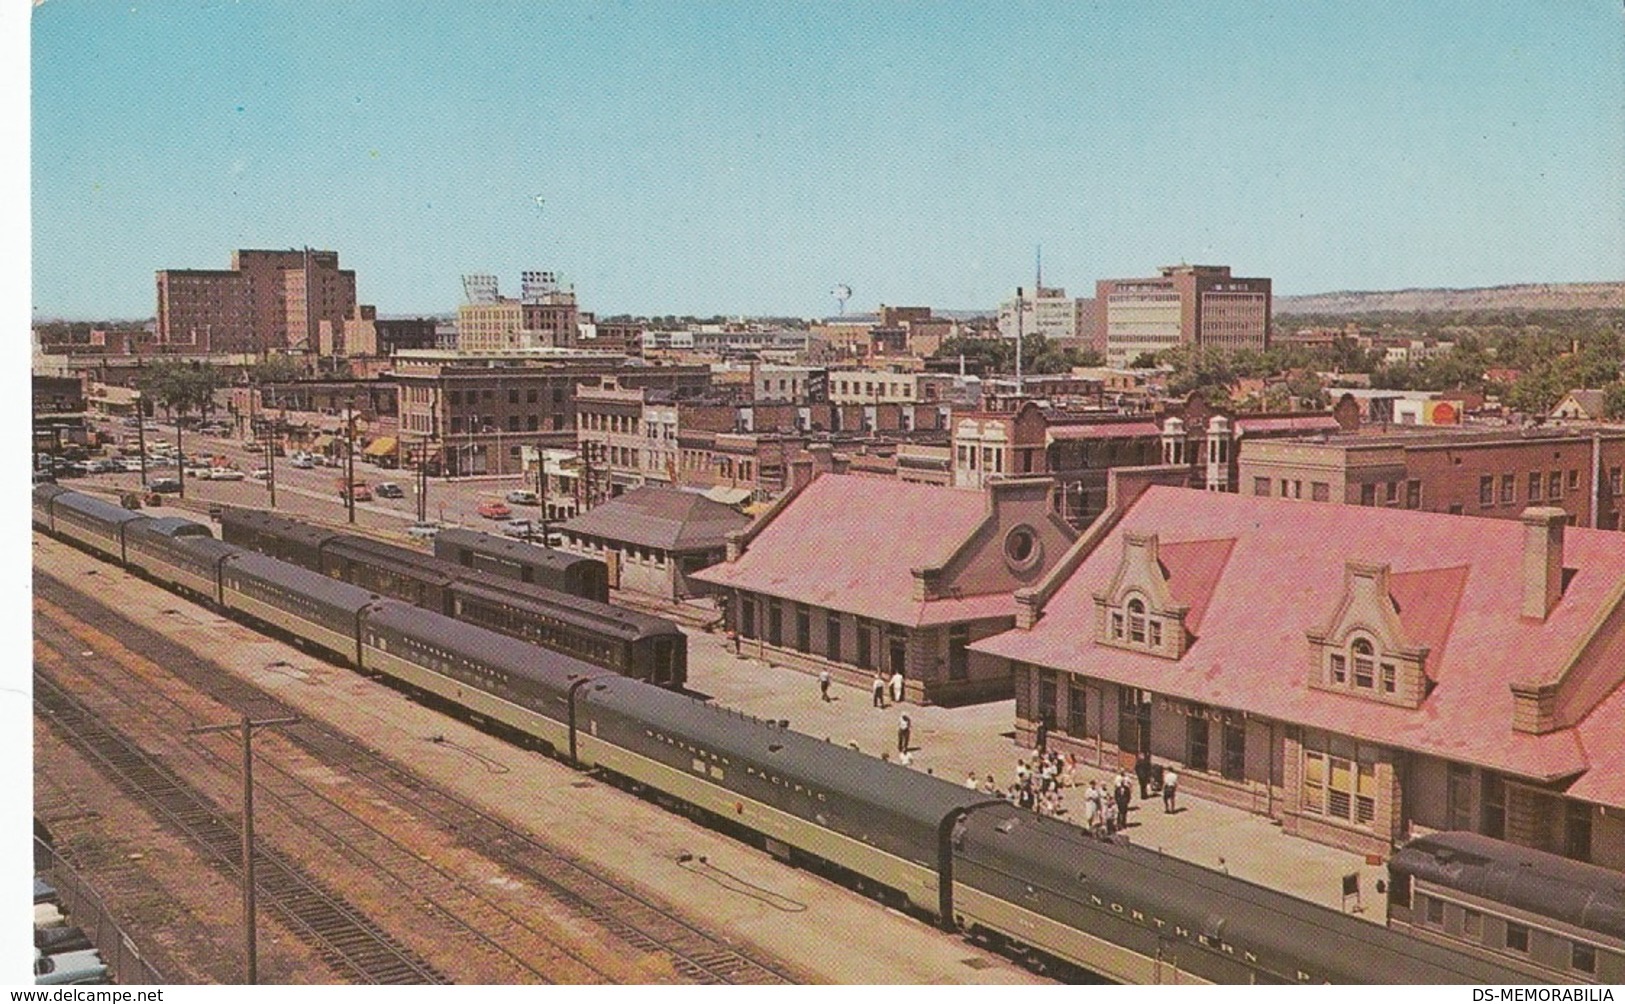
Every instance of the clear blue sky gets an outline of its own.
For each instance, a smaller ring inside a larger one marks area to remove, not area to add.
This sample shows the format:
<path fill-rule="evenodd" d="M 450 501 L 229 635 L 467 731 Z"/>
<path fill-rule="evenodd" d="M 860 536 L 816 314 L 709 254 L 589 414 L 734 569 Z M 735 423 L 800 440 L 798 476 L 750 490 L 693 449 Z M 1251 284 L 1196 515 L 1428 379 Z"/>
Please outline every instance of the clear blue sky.
<path fill-rule="evenodd" d="M 36 317 L 150 316 L 157 268 L 226 268 L 233 247 L 333 248 L 358 275 L 360 298 L 389 314 L 454 310 L 463 272 L 496 272 L 511 293 L 524 267 L 554 268 L 575 284 L 584 307 L 606 313 L 833 313 L 835 283 L 853 286 L 852 311 L 884 302 L 981 309 L 1032 278 L 1035 245 L 1042 244 L 1046 282 L 1088 296 L 1097 277 L 1143 274 L 1174 261 L 1232 264 L 1240 274 L 1273 276 L 1278 294 L 1625 277 L 1625 34 L 1620 0 L 1201 3 L 440 3 L 48 0 L 32 11 L 33 308 Z"/>

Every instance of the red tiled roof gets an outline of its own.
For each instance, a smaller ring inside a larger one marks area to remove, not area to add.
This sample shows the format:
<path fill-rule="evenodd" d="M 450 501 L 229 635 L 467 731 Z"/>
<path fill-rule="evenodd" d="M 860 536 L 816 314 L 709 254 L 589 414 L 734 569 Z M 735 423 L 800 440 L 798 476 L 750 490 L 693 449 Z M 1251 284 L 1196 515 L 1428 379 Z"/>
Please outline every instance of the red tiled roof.
<path fill-rule="evenodd" d="M 1064 425 L 1052 426 L 1047 431 L 1051 440 L 1085 440 L 1156 437 L 1160 436 L 1160 430 L 1152 421 L 1141 422 Z"/>
<path fill-rule="evenodd" d="M 1274 718 L 1536 779 L 1570 778 L 1592 766 L 1625 764 L 1625 698 L 1617 692 L 1581 726 L 1537 736 L 1513 731 L 1511 681 L 1554 679 L 1579 649 L 1625 577 L 1625 539 L 1615 532 L 1566 528 L 1564 566 L 1574 572 L 1561 599 L 1544 623 L 1520 617 L 1524 526 L 1514 521 L 1288 501 L 1154 486 L 1126 513 L 1118 527 L 1053 596 L 1032 631 L 1015 630 L 975 643 L 976 650 Z M 1429 646 L 1428 669 L 1438 684 L 1415 710 L 1307 687 L 1308 631 L 1323 627 L 1344 594 L 1346 561 L 1389 564 L 1389 586 L 1407 642 Z M 1193 645 L 1177 662 L 1094 643 L 1093 594 L 1107 587 L 1122 557 L 1124 533 L 1156 534 L 1173 595 L 1196 608 L 1195 597 L 1209 591 Z M 1615 797 L 1625 796 L 1625 779 L 1587 782 Z M 1214 543 L 1234 541 L 1224 561 L 1213 560 Z"/>
<path fill-rule="evenodd" d="M 1208 605 L 1235 543 L 1234 537 L 1216 540 L 1173 543 L 1158 547 L 1171 595 L 1190 608 L 1185 620 L 1187 628 L 1194 633 L 1199 632 Z"/>
<path fill-rule="evenodd" d="M 914 568 L 941 566 L 959 549 L 988 515 L 985 493 L 858 476 L 826 474 L 813 481 L 754 539 L 738 562 L 718 564 L 694 574 L 694 578 L 722 586 L 747 590 L 910 626 L 1015 615 L 1013 592 L 926 601 L 913 601 Z"/>

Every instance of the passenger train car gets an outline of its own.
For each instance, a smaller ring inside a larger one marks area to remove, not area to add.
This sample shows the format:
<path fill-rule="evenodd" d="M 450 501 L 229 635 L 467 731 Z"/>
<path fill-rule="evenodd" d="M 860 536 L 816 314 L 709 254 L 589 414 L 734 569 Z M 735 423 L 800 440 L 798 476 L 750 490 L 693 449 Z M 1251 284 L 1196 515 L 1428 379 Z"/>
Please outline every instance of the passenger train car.
<path fill-rule="evenodd" d="M 1472 833 L 1446 832 L 1415 839 L 1396 852 L 1390 862 L 1388 917 L 1390 925 L 1432 942 L 1444 944 L 1527 970 L 1547 980 L 1625 984 L 1625 874 Z"/>
<path fill-rule="evenodd" d="M 487 572 L 528 584 L 538 585 L 600 602 L 608 602 L 608 583 L 607 566 L 601 561 L 477 531 L 453 528 L 441 530 L 434 539 L 434 552 L 436 556 L 469 568 Z"/>
<path fill-rule="evenodd" d="M 508 578 L 371 538 L 325 530 L 268 511 L 228 507 L 220 515 L 224 540 L 408 603 L 489 628 L 660 686 L 681 688 L 687 680 L 687 638 L 676 625 L 665 619 Z"/>
<path fill-rule="evenodd" d="M 833 870 L 945 926 L 1118 980 L 1138 982 L 1383 982 L 1516 984 L 1530 972 L 1528 967 L 1391 930 L 1147 850 L 1100 842 L 1079 829 L 930 776 L 647 684 L 285 563 L 173 528 L 163 535 L 179 550 L 198 548 L 198 557 L 176 562 L 190 569 L 217 562 L 219 605 L 530 739 L 683 811 L 748 837 L 779 856 Z M 162 582 L 180 581 L 170 551 L 128 548 L 134 520 L 59 493 L 35 492 L 35 523 L 113 561 L 131 553 L 127 566 Z"/>

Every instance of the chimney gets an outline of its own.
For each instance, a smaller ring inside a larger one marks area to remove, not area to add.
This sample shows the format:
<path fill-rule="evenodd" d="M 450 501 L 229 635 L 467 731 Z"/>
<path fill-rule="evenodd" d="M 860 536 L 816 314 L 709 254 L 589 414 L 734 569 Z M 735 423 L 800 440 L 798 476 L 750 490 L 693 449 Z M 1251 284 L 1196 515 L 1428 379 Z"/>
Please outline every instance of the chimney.
<path fill-rule="evenodd" d="M 1520 518 L 1525 527 L 1522 569 L 1522 617 L 1544 621 L 1559 600 L 1562 593 L 1564 529 L 1567 515 L 1563 509 L 1552 507 L 1529 507 L 1522 512 Z"/>

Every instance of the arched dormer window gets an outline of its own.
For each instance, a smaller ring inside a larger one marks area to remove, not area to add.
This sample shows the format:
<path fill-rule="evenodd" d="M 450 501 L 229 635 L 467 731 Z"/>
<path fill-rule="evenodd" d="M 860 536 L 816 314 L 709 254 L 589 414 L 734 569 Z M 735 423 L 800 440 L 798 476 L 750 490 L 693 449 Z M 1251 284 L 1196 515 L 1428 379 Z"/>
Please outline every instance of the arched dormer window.
<path fill-rule="evenodd" d="M 1146 642 L 1147 629 L 1144 602 L 1137 597 L 1128 601 L 1126 608 L 1128 615 L 1130 641 L 1137 644 L 1142 644 Z"/>
<path fill-rule="evenodd" d="M 1375 688 L 1376 654 L 1372 643 L 1366 638 L 1360 637 L 1353 640 L 1349 649 L 1353 670 L 1353 683 L 1356 688 L 1370 690 Z"/>

